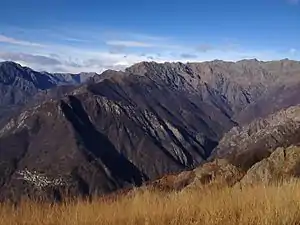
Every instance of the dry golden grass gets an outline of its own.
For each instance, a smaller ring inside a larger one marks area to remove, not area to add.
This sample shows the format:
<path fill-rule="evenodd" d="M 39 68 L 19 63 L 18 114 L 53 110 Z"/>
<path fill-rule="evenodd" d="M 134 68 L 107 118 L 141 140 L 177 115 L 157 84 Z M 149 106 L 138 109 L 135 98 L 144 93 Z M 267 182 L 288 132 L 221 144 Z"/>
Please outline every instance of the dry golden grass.
<path fill-rule="evenodd" d="M 56 205 L 23 202 L 20 207 L 14 208 L 6 204 L 0 205 L 0 225 L 20 224 L 37 225 L 58 225 L 62 224 L 71 225 L 103 224 L 132 225 L 136 224 L 161 225 L 174 224 L 178 225 L 199 224 L 218 224 L 223 225 L 246 224 L 262 224 L 283 225 L 300 224 L 300 183 L 293 181 L 279 185 L 270 185 L 266 187 L 262 185 L 251 187 L 246 187 L 242 189 L 228 187 L 216 190 L 210 189 L 200 189 L 186 190 L 179 192 L 164 193 L 157 191 L 136 191 L 133 196 L 122 197 L 115 201 L 105 202 L 98 200 L 90 202 L 79 201 Z"/>

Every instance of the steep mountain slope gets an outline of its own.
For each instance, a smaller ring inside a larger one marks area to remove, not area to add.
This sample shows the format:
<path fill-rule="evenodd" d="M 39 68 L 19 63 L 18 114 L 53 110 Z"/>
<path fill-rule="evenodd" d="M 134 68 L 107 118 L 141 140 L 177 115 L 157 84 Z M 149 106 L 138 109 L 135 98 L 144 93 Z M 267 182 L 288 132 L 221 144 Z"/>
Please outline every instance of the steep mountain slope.
<path fill-rule="evenodd" d="M 291 86 L 295 86 L 299 84 L 300 80 L 300 62 L 288 60 L 265 62 L 254 60 L 244 60 L 236 62 L 227 62 L 216 60 L 211 62 L 197 63 L 168 63 L 160 64 L 152 62 L 150 63 L 144 62 L 134 65 L 126 70 L 136 74 L 145 75 L 154 81 L 159 78 L 176 89 L 182 89 L 191 93 L 200 93 L 203 100 L 212 102 L 225 111 L 229 116 L 234 116 L 238 122 L 239 118 L 248 117 L 243 114 L 264 116 L 269 114 L 261 114 L 259 110 L 254 107 L 251 113 L 243 112 L 246 108 L 256 104 L 265 96 L 269 100 L 268 104 L 270 108 L 280 100 L 273 97 L 284 89 L 283 97 L 291 99 L 289 104 L 285 105 L 290 106 L 299 103 L 295 97 L 299 88 L 291 88 Z M 281 104 L 275 109 L 281 109 Z M 277 110 L 267 110 L 271 113 Z M 245 122 L 251 122 L 252 117 Z M 263 107 L 263 102 L 259 107 Z"/>
<path fill-rule="evenodd" d="M 262 62 L 255 60 L 248 60 L 235 63 L 219 61 L 200 63 L 165 63 L 143 62 L 127 68 L 125 72 L 107 71 L 100 76 L 95 76 L 85 85 L 75 89 L 68 89 L 68 96 L 47 101 L 33 108 L 28 108 L 20 114 L 11 119 L 0 131 L 0 175 L 0 197 L 16 199 L 24 195 L 61 199 L 65 193 L 71 195 L 86 195 L 107 193 L 122 188 L 140 184 L 148 180 L 153 180 L 166 174 L 194 168 L 207 160 L 224 134 L 237 124 L 234 120 L 242 118 L 242 114 L 262 99 L 262 95 L 274 93 L 283 85 L 289 87 L 289 83 L 295 83 L 299 80 L 300 64 L 294 61 Z M 230 163 L 243 169 L 248 169 L 256 162 L 270 154 L 270 148 L 298 142 L 298 126 L 297 113 L 290 109 L 289 116 L 284 113 L 271 116 L 271 119 L 255 121 L 247 127 L 233 129 L 222 140 L 212 156 L 228 158 Z M 297 99 L 288 104 L 281 104 L 273 110 L 270 106 L 269 112 L 297 103 Z M 283 96 L 296 96 L 297 91 L 288 88 Z M 253 114 L 262 115 L 258 110 L 254 109 Z M 237 146 L 230 146 L 233 140 Z"/>
<path fill-rule="evenodd" d="M 13 62 L 0 62 L 0 124 L 2 118 L 10 115 L 13 111 L 18 109 L 22 107 L 28 103 L 32 103 L 34 98 L 36 94 L 40 93 L 40 97 L 44 91 L 48 97 L 51 92 L 53 96 L 57 96 L 61 93 L 64 92 L 65 88 L 55 88 L 63 85 L 77 85 L 86 80 L 95 74 L 91 73 L 87 74 L 52 74 L 44 72 L 40 73 L 33 70 L 29 68 L 20 66 L 20 65 Z M 48 90 L 52 89 L 55 89 L 48 93 Z M 58 90 L 56 95 L 55 90 Z"/>
<path fill-rule="evenodd" d="M 75 90 L 73 94 L 59 101 L 51 101 L 24 112 L 19 116 L 12 120 L 1 130 L 0 149 L 6 157 L 3 162 L 6 180 L 2 181 L 1 196 L 19 196 L 25 194 L 31 184 L 16 178 L 19 171 L 36 171 L 40 173 L 47 173 L 47 177 L 58 174 L 65 180 L 74 180 L 74 182 L 66 182 L 69 190 L 71 185 L 76 194 L 106 193 L 128 185 L 139 185 L 145 180 L 154 179 L 167 173 L 179 171 L 189 168 L 193 168 L 207 158 L 222 134 L 232 126 L 233 122 L 217 108 L 210 104 L 198 100 L 197 96 L 178 91 L 171 91 L 165 86 L 158 86 L 150 78 L 127 74 L 121 77 L 117 76 L 89 86 L 85 89 Z M 15 141 L 19 145 L 14 145 Z M 84 183 L 84 188 L 80 187 Z"/>
<path fill-rule="evenodd" d="M 300 106 L 298 105 L 279 111 L 264 118 L 256 119 L 249 124 L 241 127 L 234 127 L 220 140 L 219 144 L 213 151 L 207 162 L 192 170 L 172 175 L 167 175 L 160 179 L 154 182 L 150 182 L 147 186 L 158 188 L 161 190 L 175 190 L 187 188 L 200 188 L 204 186 L 221 186 L 228 185 L 240 188 L 244 185 L 252 185 L 258 183 L 276 183 L 292 179 L 299 178 L 300 158 L 300 150 L 299 146 L 300 140 Z"/>
<path fill-rule="evenodd" d="M 259 118 L 263 118 L 280 110 L 283 109 L 300 104 L 299 92 L 300 88 L 300 82 L 297 80 L 289 82 L 283 83 L 267 91 L 259 98 L 254 102 L 250 104 L 239 113 L 235 116 L 235 120 L 240 124 L 246 124 L 254 120 Z"/>

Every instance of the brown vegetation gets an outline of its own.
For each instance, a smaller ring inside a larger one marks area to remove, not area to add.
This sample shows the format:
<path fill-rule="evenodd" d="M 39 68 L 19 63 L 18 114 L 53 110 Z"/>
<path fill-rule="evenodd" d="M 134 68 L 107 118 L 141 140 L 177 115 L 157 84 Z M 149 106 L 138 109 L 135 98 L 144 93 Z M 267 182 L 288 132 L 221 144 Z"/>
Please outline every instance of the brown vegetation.
<path fill-rule="evenodd" d="M 134 195 L 130 195 L 123 196 L 112 201 L 99 200 L 70 202 L 61 204 L 52 204 L 34 203 L 27 201 L 22 202 L 20 206 L 15 207 L 3 203 L 0 207 L 0 225 L 9 224 L 51 225 L 70 224 L 74 225 L 89 224 L 111 224 L 122 225 L 145 224 L 152 225 L 180 224 L 184 225 L 191 224 L 220 224 L 224 225 L 228 224 L 232 225 L 237 224 L 270 224 L 274 225 L 293 224 L 300 224 L 300 183 L 297 181 L 291 181 L 280 184 L 248 186 L 243 188 L 227 187 L 215 189 L 211 188 L 189 188 L 181 191 L 165 192 L 150 190 L 136 190 Z"/>

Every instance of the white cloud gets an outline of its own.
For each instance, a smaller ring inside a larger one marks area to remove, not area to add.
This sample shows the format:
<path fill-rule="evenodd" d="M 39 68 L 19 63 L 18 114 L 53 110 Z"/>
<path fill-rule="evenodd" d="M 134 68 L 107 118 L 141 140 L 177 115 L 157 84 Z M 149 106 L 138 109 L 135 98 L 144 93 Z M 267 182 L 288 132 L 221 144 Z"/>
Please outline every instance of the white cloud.
<path fill-rule="evenodd" d="M 89 41 L 90 40 L 76 38 L 68 37 L 62 37 L 62 39 L 66 41 L 75 42 L 88 43 Z"/>
<path fill-rule="evenodd" d="M 44 47 L 44 45 L 38 43 L 30 42 L 22 40 L 20 40 L 10 37 L 3 35 L 0 34 L 0 42 L 5 43 L 17 45 L 27 46 L 38 47 Z"/>
<path fill-rule="evenodd" d="M 154 43 L 141 41 L 131 40 L 108 40 L 110 41 L 106 41 L 106 45 L 111 46 L 125 48 L 147 48 L 152 48 L 171 49 L 186 49 L 186 47 L 178 45 L 169 44 L 165 43 L 162 41 Z"/>
<path fill-rule="evenodd" d="M 141 42 L 137 41 L 130 41 L 114 40 L 110 40 L 112 41 L 107 41 L 106 44 L 109 45 L 113 46 L 130 47 L 154 47 L 155 45 L 148 43 Z"/>
<path fill-rule="evenodd" d="M 123 54 L 113 54 L 105 51 L 95 52 L 84 51 L 81 49 L 64 49 L 67 55 L 58 53 L 58 57 L 50 53 L 47 55 L 34 55 L 23 53 L 0 53 L 0 59 L 7 60 L 13 60 L 21 64 L 37 70 L 45 70 L 51 72 L 69 72 L 73 73 L 84 72 L 95 72 L 100 73 L 107 69 L 121 70 L 135 63 L 143 61 L 170 62 L 175 62 L 179 61 L 184 62 L 194 62 L 207 61 L 216 59 L 234 61 L 244 58 L 257 58 L 261 60 L 280 59 L 281 57 L 273 52 L 232 52 L 224 54 L 224 52 L 207 53 L 197 54 L 187 53 L 163 52 L 159 54 L 148 54 L 150 53 L 141 54 L 129 53 L 125 55 Z"/>
<path fill-rule="evenodd" d="M 42 54 L 33 54 L 21 52 L 0 52 L 0 60 L 7 61 L 14 61 L 22 65 L 27 66 L 39 71 L 60 72 L 69 72 L 73 73 L 86 72 L 96 72 L 100 73 L 107 69 L 121 70 L 133 64 L 138 62 L 147 60 L 148 54 L 142 57 L 139 55 L 131 53 L 126 55 L 122 54 L 114 54 L 107 52 L 103 51 L 97 52 L 93 52 L 85 51 L 81 49 L 64 48 L 60 47 L 60 51 L 64 51 L 66 54 L 59 52 L 57 47 L 54 47 L 53 50 L 57 50 L 56 54 L 51 53 L 40 55 Z"/>
<path fill-rule="evenodd" d="M 221 49 L 219 50 L 215 49 L 209 52 L 177 51 L 160 51 L 156 53 L 143 52 L 143 53 L 138 52 L 119 53 L 112 53 L 107 50 L 90 50 L 82 48 L 76 48 L 65 46 L 52 46 L 47 48 L 43 48 L 43 51 L 33 53 L 29 52 L 0 52 L 0 59 L 5 60 L 12 60 L 36 70 L 54 72 L 69 72 L 73 73 L 84 72 L 95 72 L 100 73 L 107 69 L 121 70 L 135 63 L 143 61 L 170 62 L 195 62 L 208 61 L 216 59 L 231 61 L 236 61 L 247 58 L 256 58 L 260 60 L 274 60 L 286 58 L 286 54 L 274 51 L 260 51 L 238 50 L 234 50 L 225 52 Z M 297 59 L 296 55 L 292 58 Z"/>
<path fill-rule="evenodd" d="M 47 56 L 39 55 L 35 55 L 23 53 L 5 52 L 0 52 L 0 58 L 4 60 L 11 61 L 15 61 L 27 63 L 31 63 L 45 65 L 50 66 L 61 65 L 61 62 L 58 60 L 54 58 Z"/>
<path fill-rule="evenodd" d="M 138 33 L 134 32 L 122 31 L 105 31 L 103 32 L 103 36 L 105 39 L 114 40 L 126 39 L 133 40 L 138 40 L 155 41 L 170 41 L 171 38 L 167 37 L 157 36 L 146 34 Z"/>
<path fill-rule="evenodd" d="M 149 35 L 135 34 L 126 34 L 108 38 L 103 36 L 89 33 L 82 39 L 80 34 L 75 35 L 69 34 L 55 35 L 47 30 L 45 34 L 40 30 L 40 36 L 47 37 L 48 44 L 46 45 L 20 40 L 2 35 L 0 35 L 0 42 L 4 42 L 9 44 L 1 46 L 0 59 L 5 60 L 12 60 L 37 70 L 45 70 L 51 72 L 70 72 L 74 73 L 81 72 L 101 72 L 107 69 L 113 69 L 120 70 L 132 65 L 141 61 L 173 62 L 176 61 L 186 62 L 188 61 L 193 62 L 208 61 L 216 59 L 232 61 L 237 61 L 244 58 L 256 58 L 260 60 L 272 60 L 285 58 L 291 56 L 290 58 L 297 59 L 298 55 L 295 48 L 285 52 L 269 51 L 262 50 L 252 51 L 248 49 L 244 49 L 240 46 L 226 43 L 217 45 L 211 45 L 210 43 L 198 44 L 192 43 L 178 44 L 178 42 L 169 38 L 165 39 L 162 37 L 153 37 Z M 31 31 L 30 35 L 34 36 L 38 33 Z M 73 43 L 64 42 L 68 39 Z"/>

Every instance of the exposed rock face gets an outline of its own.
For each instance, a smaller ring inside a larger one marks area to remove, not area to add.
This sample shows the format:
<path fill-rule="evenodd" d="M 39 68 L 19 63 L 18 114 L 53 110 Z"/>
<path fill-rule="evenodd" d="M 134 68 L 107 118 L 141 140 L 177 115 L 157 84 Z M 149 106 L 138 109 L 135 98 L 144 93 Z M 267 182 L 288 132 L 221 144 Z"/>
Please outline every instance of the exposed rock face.
<path fill-rule="evenodd" d="M 157 180 L 146 185 L 147 188 L 153 188 L 166 191 L 183 190 L 187 190 L 191 188 L 197 188 L 200 192 L 202 188 L 222 188 L 226 186 L 241 188 L 248 185 L 267 184 L 275 184 L 283 182 L 288 182 L 294 179 L 298 179 L 300 174 L 300 148 L 294 145 L 285 148 L 281 147 L 276 149 L 271 155 L 257 162 L 250 168 L 246 171 L 241 170 L 240 168 L 233 165 L 225 159 L 218 159 L 204 164 L 196 169 L 179 173 L 180 174 L 167 175 Z"/>
<path fill-rule="evenodd" d="M 296 146 L 290 146 L 287 148 L 279 148 L 274 151 L 269 157 L 257 163 L 248 170 L 247 173 L 240 182 L 241 186 L 242 185 L 261 183 L 265 183 L 266 184 L 280 182 L 285 180 L 288 181 L 292 178 L 299 177 L 300 173 L 300 148 Z"/>
<path fill-rule="evenodd" d="M 256 120 L 249 124 L 242 127 L 233 127 L 221 140 L 218 146 L 214 151 L 211 157 L 220 158 L 227 158 L 234 164 L 247 170 L 255 163 L 270 155 L 277 147 L 286 147 L 295 144 L 299 144 L 300 138 L 300 106 L 295 106 L 284 110 L 282 110 L 263 119 Z"/>
<path fill-rule="evenodd" d="M 287 82 L 277 86 L 273 88 L 265 93 L 253 103 L 249 104 L 248 106 L 235 116 L 235 120 L 241 125 L 246 124 L 254 120 L 265 117 L 278 111 L 282 109 L 286 109 L 291 106 L 294 106 L 300 104 L 299 92 L 300 88 L 300 82 L 296 80 L 292 82 Z"/>
<path fill-rule="evenodd" d="M 190 183 L 187 187 L 191 188 L 196 187 L 200 185 L 205 185 L 216 186 L 221 187 L 226 185 L 228 186 L 232 186 L 237 182 L 241 180 L 244 174 L 240 169 L 235 166 L 231 164 L 226 160 L 222 159 L 220 159 L 212 162 L 206 163 L 202 166 L 194 170 L 195 172 L 195 177 L 194 181 Z"/>
<path fill-rule="evenodd" d="M 195 188 L 201 190 L 202 187 L 209 188 L 218 188 L 226 186 L 233 186 L 239 182 L 243 177 L 245 173 L 235 166 L 231 164 L 226 160 L 217 160 L 207 163 L 205 163 L 201 166 L 189 171 L 185 171 L 177 174 L 173 174 L 167 175 L 153 182 L 146 183 L 145 187 L 157 189 L 163 191 L 170 191 L 188 189 L 193 189 Z"/>
<path fill-rule="evenodd" d="M 245 115 L 249 112 L 259 117 L 267 115 L 275 110 L 297 104 L 299 100 L 269 108 L 266 114 L 262 113 L 261 104 L 250 110 L 259 101 L 264 102 L 261 97 L 280 90 L 280 86 L 299 81 L 300 63 L 286 60 L 275 62 L 261 62 L 254 59 L 235 63 L 219 61 L 200 63 L 166 63 L 162 64 L 142 62 L 129 68 L 124 72 L 106 71 L 100 76 L 95 76 L 85 85 L 76 88 L 70 87 L 66 89 L 48 90 L 46 94 L 35 93 L 32 100 L 44 102 L 32 108 L 27 108 L 20 114 L 15 116 L 0 129 L 0 197 L 17 199 L 24 195 L 60 199 L 66 192 L 73 196 L 81 195 L 104 194 L 126 187 L 141 185 L 144 181 L 153 180 L 169 173 L 177 173 L 187 169 L 193 171 L 182 174 L 185 185 L 210 181 L 212 175 L 220 177 L 219 182 L 231 184 L 240 179 L 240 174 L 262 159 L 269 156 L 272 150 L 279 146 L 287 146 L 298 141 L 298 107 L 293 108 L 254 122 L 247 126 L 233 128 L 221 141 L 213 155 L 227 158 L 229 162 L 217 161 L 207 165 L 204 169 L 193 169 L 206 161 L 224 134 L 237 124 L 234 120 L 250 122 L 253 118 Z M 55 183 L 57 187 L 46 185 L 41 190 L 32 182 L 33 178 L 42 184 Z M 293 89 L 288 89 L 283 96 L 297 96 Z M 47 102 L 47 95 L 56 96 Z M 179 181 L 175 184 L 179 187 L 184 185 Z M 30 179 L 25 179 L 24 174 Z"/>
<path fill-rule="evenodd" d="M 166 83 L 170 84 L 175 89 L 183 89 L 192 92 L 201 93 L 202 98 L 216 104 L 224 110 L 230 116 L 234 115 L 235 120 L 243 123 L 247 123 L 259 117 L 264 117 L 281 109 L 298 104 L 300 103 L 297 97 L 300 81 L 300 62 L 287 60 L 264 62 L 261 61 L 255 60 L 243 60 L 235 63 L 216 60 L 211 62 L 181 64 L 183 63 L 168 63 L 160 64 L 152 62 L 144 62 L 134 65 L 126 70 L 130 72 L 146 76 L 153 80 L 157 80 L 158 77 Z"/>

